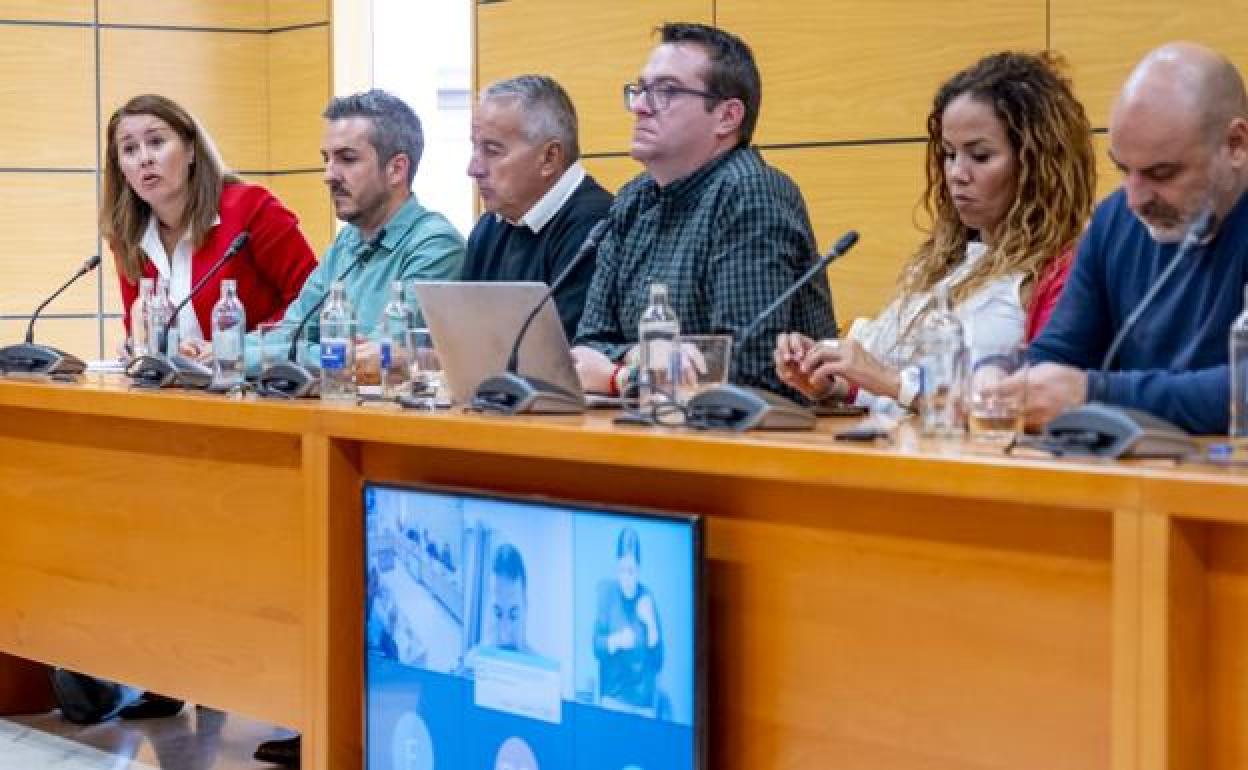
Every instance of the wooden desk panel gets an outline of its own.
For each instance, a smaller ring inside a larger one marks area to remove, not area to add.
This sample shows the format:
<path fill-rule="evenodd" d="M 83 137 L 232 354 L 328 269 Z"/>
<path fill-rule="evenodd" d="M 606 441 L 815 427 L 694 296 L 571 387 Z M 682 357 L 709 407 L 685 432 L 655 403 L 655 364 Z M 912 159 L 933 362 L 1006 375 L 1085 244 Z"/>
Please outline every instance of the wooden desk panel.
<path fill-rule="evenodd" d="M 708 516 L 708 596 L 710 604 L 711 764 L 713 768 L 826 768 L 830 757 L 853 768 L 1165 768 L 1206 748 L 1211 768 L 1239 766 L 1247 662 L 1241 625 L 1248 575 L 1248 474 L 1236 471 L 1006 458 L 938 448 L 845 448 L 830 441 L 833 422 L 810 434 L 735 436 L 612 428 L 608 416 L 506 419 L 301 404 L 234 402 L 200 395 L 124 393 L 99 382 L 73 387 L 0 382 L 0 506 L 17 514 L 0 520 L 0 650 L 121 678 L 304 730 L 307 768 L 360 768 L 362 537 L 358 498 L 362 479 L 453 484 L 486 490 L 699 512 Z M 164 516 L 147 512 L 148 491 L 166 501 Z"/>

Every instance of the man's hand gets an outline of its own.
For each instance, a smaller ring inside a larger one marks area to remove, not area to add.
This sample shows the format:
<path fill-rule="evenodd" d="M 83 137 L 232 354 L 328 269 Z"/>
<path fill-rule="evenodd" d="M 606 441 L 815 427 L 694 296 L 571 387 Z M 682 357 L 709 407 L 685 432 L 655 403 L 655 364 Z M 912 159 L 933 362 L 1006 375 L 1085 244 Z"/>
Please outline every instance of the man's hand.
<path fill-rule="evenodd" d="M 602 353 L 592 348 L 584 346 L 576 346 L 571 351 L 575 370 L 581 383 L 583 389 L 589 392 L 604 394 L 612 392 L 610 380 L 615 369 L 615 364 Z"/>
<path fill-rule="evenodd" d="M 986 394 L 1017 398 L 1025 404 L 1025 423 L 1029 429 L 1038 429 L 1062 412 L 1085 403 L 1087 399 L 1088 376 L 1085 370 L 1053 363 L 1041 363 L 1024 369 L 994 385 L 985 389 Z"/>

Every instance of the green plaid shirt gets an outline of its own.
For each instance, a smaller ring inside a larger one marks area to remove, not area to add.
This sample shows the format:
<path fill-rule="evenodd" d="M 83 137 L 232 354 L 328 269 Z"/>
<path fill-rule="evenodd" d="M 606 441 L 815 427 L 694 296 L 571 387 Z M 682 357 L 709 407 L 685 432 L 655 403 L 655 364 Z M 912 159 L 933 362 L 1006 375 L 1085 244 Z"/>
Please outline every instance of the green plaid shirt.
<path fill-rule="evenodd" d="M 577 334 L 577 343 L 592 346 L 616 361 L 637 342 L 639 321 L 648 303 L 650 283 L 664 282 L 684 334 L 728 333 L 739 346 L 741 331 L 817 259 L 817 249 L 805 205 L 797 186 L 784 174 L 766 165 L 755 149 L 737 148 L 716 159 L 689 176 L 661 188 L 644 172 L 621 189 L 609 213 L 610 227 L 598 250 L 597 265 Z M 836 327 L 826 275 L 818 276 L 761 325 L 755 336 L 734 352 L 733 381 L 792 396 L 797 394 L 783 385 L 774 371 L 772 354 L 778 332 L 798 330 L 816 339 L 835 336 Z"/>

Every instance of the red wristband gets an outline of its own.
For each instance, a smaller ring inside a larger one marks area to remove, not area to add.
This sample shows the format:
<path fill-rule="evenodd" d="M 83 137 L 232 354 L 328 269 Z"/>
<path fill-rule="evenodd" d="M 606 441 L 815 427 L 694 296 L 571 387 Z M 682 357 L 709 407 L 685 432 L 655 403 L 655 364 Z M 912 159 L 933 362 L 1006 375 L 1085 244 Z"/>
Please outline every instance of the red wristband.
<path fill-rule="evenodd" d="M 613 398 L 621 396 L 618 384 L 618 378 L 620 371 L 624 368 L 624 364 L 616 364 L 609 378 L 609 384 L 608 395 Z"/>

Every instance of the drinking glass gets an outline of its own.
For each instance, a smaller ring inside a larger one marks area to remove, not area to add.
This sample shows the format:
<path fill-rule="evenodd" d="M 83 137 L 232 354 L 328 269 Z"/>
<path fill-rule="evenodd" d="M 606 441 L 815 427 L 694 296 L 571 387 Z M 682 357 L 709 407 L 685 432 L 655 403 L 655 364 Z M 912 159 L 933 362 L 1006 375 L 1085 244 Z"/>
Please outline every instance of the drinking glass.
<path fill-rule="evenodd" d="M 1002 446 L 1009 445 L 1023 431 L 1024 411 L 1026 400 L 1026 376 L 1021 377 L 1022 387 L 1003 391 L 1000 387 L 1003 380 L 1021 372 L 1026 373 L 1025 347 L 1019 345 L 971 346 L 967 396 L 967 419 L 971 440 L 978 443 Z"/>

